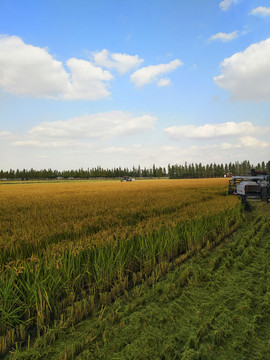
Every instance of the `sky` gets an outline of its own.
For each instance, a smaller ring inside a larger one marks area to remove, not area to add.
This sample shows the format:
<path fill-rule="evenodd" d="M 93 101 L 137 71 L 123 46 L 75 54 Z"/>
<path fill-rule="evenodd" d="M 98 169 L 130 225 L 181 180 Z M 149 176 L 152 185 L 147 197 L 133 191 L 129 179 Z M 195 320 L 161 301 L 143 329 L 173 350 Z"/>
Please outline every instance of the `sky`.
<path fill-rule="evenodd" d="M 67 0 L 0 0 L 0 169 L 51 169 L 66 170 L 100 166 L 104 168 L 141 166 L 146 167 L 188 163 L 217 164 L 248 160 L 253 164 L 270 160 L 270 0 L 260 0 Z"/>

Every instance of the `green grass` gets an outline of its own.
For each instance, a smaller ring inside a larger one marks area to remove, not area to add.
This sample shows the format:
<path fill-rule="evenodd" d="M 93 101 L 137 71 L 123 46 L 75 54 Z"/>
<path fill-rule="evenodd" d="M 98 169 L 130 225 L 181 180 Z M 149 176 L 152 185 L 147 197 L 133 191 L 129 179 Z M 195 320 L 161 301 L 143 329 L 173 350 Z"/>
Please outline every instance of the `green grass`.
<path fill-rule="evenodd" d="M 13 353 L 5 357 L 9 359 L 97 359 L 146 360 L 159 359 L 163 360 L 170 359 L 223 359 L 229 360 L 270 359 L 270 239 L 269 204 L 257 203 L 252 206 L 252 211 L 246 213 L 247 218 L 242 227 L 216 246 L 206 241 L 204 248 L 177 257 L 168 256 L 154 264 L 152 255 L 148 271 L 147 276 L 141 276 L 139 270 L 133 277 L 133 286 L 131 282 L 114 289 L 115 295 L 113 302 L 111 292 L 103 292 L 100 298 L 100 307 L 96 308 L 90 298 L 85 298 L 83 304 L 78 301 L 70 310 L 73 322 L 61 322 L 34 341 L 24 341 L 24 347 L 20 349 L 19 342 Z M 202 223 L 196 236 L 204 230 Z M 79 321 L 83 311 L 85 320 Z M 76 322 L 76 310 L 79 316 Z"/>

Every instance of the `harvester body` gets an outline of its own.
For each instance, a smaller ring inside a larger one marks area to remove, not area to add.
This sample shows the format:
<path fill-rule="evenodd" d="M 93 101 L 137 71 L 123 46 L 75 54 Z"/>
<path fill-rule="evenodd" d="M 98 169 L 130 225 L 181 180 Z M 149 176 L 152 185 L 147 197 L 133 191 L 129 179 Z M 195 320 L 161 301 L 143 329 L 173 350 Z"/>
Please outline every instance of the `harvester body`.
<path fill-rule="evenodd" d="M 121 182 L 128 182 L 135 181 L 135 179 L 128 176 L 124 176 L 121 180 Z"/>
<path fill-rule="evenodd" d="M 243 176 L 232 176 L 232 179 L 229 181 L 228 192 L 229 195 L 238 195 L 241 199 L 243 203 L 246 203 L 248 199 L 253 200 L 259 200 L 269 202 L 270 200 L 270 175 L 266 175 Z"/>

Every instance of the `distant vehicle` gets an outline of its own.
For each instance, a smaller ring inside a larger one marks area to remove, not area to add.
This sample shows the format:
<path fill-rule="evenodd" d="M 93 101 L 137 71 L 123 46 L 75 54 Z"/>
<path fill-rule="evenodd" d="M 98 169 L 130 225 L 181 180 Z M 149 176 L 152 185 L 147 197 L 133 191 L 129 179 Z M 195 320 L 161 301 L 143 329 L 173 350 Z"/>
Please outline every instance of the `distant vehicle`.
<path fill-rule="evenodd" d="M 229 181 L 228 192 L 229 195 L 238 195 L 241 199 L 242 203 L 246 204 L 248 199 L 253 200 L 259 200 L 269 202 L 270 200 L 270 174 L 267 174 L 267 172 L 257 172 L 251 168 L 250 175 L 246 176 L 232 176 L 232 179 Z"/>
<path fill-rule="evenodd" d="M 135 179 L 128 176 L 124 176 L 121 180 L 121 182 L 128 182 L 135 181 Z"/>

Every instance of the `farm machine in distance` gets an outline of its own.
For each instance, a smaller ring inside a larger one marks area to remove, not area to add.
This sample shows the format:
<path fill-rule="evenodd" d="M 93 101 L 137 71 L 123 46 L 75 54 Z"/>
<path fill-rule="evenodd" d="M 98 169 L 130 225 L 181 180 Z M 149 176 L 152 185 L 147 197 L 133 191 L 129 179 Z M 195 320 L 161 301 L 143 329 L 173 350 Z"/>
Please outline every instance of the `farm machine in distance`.
<path fill-rule="evenodd" d="M 232 180 L 229 180 L 228 191 L 228 195 L 238 195 L 241 200 L 243 204 L 247 204 L 247 200 L 259 200 L 267 202 L 270 202 L 270 174 L 266 172 L 261 172 L 251 169 L 250 174 L 246 176 L 232 176 Z"/>
<path fill-rule="evenodd" d="M 121 182 L 128 182 L 135 181 L 135 179 L 128 176 L 124 176 L 121 180 Z"/>

